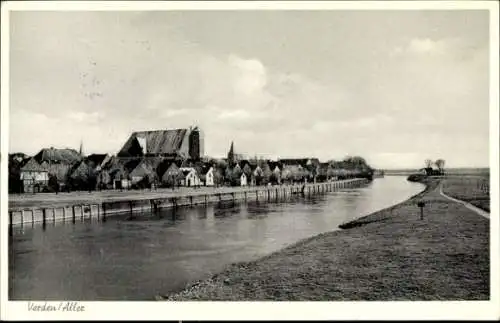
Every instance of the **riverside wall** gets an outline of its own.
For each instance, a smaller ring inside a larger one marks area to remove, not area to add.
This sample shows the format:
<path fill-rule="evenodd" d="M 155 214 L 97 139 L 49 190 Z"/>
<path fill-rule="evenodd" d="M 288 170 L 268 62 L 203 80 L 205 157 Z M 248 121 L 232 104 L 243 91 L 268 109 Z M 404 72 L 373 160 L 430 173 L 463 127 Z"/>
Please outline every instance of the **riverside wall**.
<path fill-rule="evenodd" d="M 275 201 L 279 199 L 284 200 L 294 194 L 303 194 L 308 196 L 336 191 L 342 189 L 359 187 L 369 182 L 367 179 L 356 179 L 319 183 L 312 183 L 297 185 L 269 186 L 250 186 L 243 189 L 239 187 L 225 192 L 201 193 L 193 192 L 180 194 L 163 198 L 150 198 L 146 196 L 130 200 L 105 200 L 94 203 L 78 204 L 70 204 L 56 207 L 38 208 L 14 208 L 9 210 L 9 225 L 19 225 L 33 223 L 50 223 L 60 221 L 71 221 L 87 219 L 105 220 L 109 215 L 142 212 L 155 212 L 161 209 L 210 204 L 228 201 Z"/>

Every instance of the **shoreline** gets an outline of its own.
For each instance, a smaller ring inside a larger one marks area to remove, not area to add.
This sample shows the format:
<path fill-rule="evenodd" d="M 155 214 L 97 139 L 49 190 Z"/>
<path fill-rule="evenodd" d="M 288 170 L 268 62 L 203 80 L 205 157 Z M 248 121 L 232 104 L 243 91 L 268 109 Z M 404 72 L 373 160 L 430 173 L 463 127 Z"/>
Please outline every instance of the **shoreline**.
<path fill-rule="evenodd" d="M 185 207 L 240 200 L 248 201 L 257 200 L 267 201 L 285 199 L 295 194 L 315 195 L 362 186 L 368 183 L 368 179 L 356 178 L 354 179 L 315 183 L 308 183 L 300 185 L 293 185 L 242 187 L 233 187 L 186 189 L 182 191 L 172 192 L 150 192 L 141 194 L 137 192 L 130 193 L 126 192 L 120 196 L 86 196 L 95 199 L 81 203 L 74 200 L 63 200 L 69 196 L 63 196 L 62 200 L 57 201 L 57 195 L 48 196 L 56 199 L 39 202 L 38 207 L 25 208 L 9 205 L 9 225 L 17 225 L 26 223 L 51 222 L 90 218 L 103 219 L 114 214 L 120 214 L 149 211 L 154 213 L 162 209 Z"/>
<path fill-rule="evenodd" d="M 448 287 L 441 282 L 447 278 L 439 270 L 451 271 L 454 267 L 447 263 L 433 263 L 426 251 L 426 244 L 436 249 L 444 249 L 438 234 L 425 237 L 411 237 L 417 228 L 428 236 L 430 232 L 446 228 L 447 223 L 441 218 L 432 216 L 432 221 L 441 225 L 437 228 L 429 225 L 432 213 L 441 213 L 462 206 L 440 198 L 436 194 L 441 180 L 427 178 L 418 182 L 426 186 L 422 191 L 395 205 L 339 225 L 342 230 L 330 231 L 301 240 L 289 246 L 253 261 L 230 264 L 223 271 L 208 278 L 188 284 L 182 289 L 171 292 L 164 296 L 156 296 L 156 300 L 177 301 L 201 300 L 388 300 L 489 299 L 489 255 L 489 226 L 489 221 L 477 215 L 466 214 L 468 210 L 457 209 L 458 216 L 465 217 L 473 226 L 472 230 L 478 230 L 482 233 L 474 240 L 475 235 L 469 234 L 475 245 L 483 247 L 473 250 L 481 265 L 474 268 L 474 279 L 457 278 L 452 287 Z M 438 284 L 441 280 L 440 289 L 406 277 L 404 270 L 411 270 L 411 264 L 421 268 L 424 259 L 423 272 L 413 269 L 414 275 L 433 280 Z M 392 257 L 387 256 L 392 253 L 400 258 L 397 263 L 402 269 L 389 271 L 393 279 L 385 279 L 387 263 L 392 263 Z M 420 220 L 416 200 L 425 199 L 427 204 L 424 220 Z M 397 250 L 387 250 L 402 239 L 409 239 L 412 244 L 400 243 Z M 430 277 L 426 266 L 439 268 Z M 460 231 L 468 231 L 467 226 L 459 226 Z M 339 245 L 351 249 L 352 254 L 338 246 Z M 348 280 L 337 277 L 331 272 L 336 272 Z M 452 234 L 445 238 L 452 240 L 456 237 Z M 415 239 L 425 240 L 420 243 L 415 243 Z M 466 253 L 457 253 L 462 258 Z M 366 279 L 366 270 L 371 279 Z M 398 233 L 392 233 L 391 226 Z M 412 254 L 411 249 L 415 251 L 416 258 Z M 381 274 L 377 279 L 375 273 Z M 367 264 L 372 263 L 375 269 Z M 261 285 L 260 279 L 266 282 Z M 440 243 L 436 244 L 436 238 Z"/>

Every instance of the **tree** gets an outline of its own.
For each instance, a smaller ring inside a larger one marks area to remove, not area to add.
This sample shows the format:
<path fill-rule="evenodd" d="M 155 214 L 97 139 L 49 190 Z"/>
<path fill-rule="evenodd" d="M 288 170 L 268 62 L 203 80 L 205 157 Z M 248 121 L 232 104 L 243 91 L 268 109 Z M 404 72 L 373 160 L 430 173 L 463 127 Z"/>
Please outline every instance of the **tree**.
<path fill-rule="evenodd" d="M 224 183 L 226 183 L 230 185 L 232 184 L 232 178 L 233 172 L 232 168 L 228 165 L 225 169 L 224 174 Z"/>
<path fill-rule="evenodd" d="M 433 161 L 430 159 L 426 159 L 425 162 L 425 167 L 427 168 L 431 168 L 433 164 Z"/>
<path fill-rule="evenodd" d="M 281 176 L 280 172 L 276 171 L 272 171 L 270 178 L 270 181 L 274 184 L 281 184 Z"/>
<path fill-rule="evenodd" d="M 246 175 L 248 179 L 250 179 L 252 175 L 252 170 L 249 164 L 246 164 L 243 168 L 243 173 L 245 173 L 245 175 Z"/>
<path fill-rule="evenodd" d="M 218 167 L 214 167 L 213 173 L 214 179 L 214 186 L 218 187 L 222 185 L 223 185 L 224 179 L 223 175 L 222 174 L 221 169 Z"/>
<path fill-rule="evenodd" d="M 262 171 L 262 176 L 263 184 L 267 185 L 270 181 L 271 180 L 272 172 L 270 168 L 268 163 L 264 161 Z"/>
<path fill-rule="evenodd" d="M 55 192 L 57 194 L 59 191 L 59 185 L 58 180 L 56 176 L 52 174 L 49 174 L 48 187 L 51 192 Z"/>
<path fill-rule="evenodd" d="M 443 159 L 438 159 L 435 161 L 435 165 L 438 167 L 440 175 L 443 175 L 444 173 L 445 160 Z"/>

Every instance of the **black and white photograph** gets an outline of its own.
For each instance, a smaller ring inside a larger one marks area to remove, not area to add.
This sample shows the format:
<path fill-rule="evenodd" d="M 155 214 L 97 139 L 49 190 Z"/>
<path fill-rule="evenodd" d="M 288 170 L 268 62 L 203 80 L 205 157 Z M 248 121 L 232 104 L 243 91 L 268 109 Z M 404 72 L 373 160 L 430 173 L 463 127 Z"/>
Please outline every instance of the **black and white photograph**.
<path fill-rule="evenodd" d="M 498 185 L 498 1 L 417 2 L 270 2 L 112 2 L 2 2 L 1 271 L 2 319 L 228 319 L 328 319 L 383 318 L 498 319 L 500 315 Z"/>

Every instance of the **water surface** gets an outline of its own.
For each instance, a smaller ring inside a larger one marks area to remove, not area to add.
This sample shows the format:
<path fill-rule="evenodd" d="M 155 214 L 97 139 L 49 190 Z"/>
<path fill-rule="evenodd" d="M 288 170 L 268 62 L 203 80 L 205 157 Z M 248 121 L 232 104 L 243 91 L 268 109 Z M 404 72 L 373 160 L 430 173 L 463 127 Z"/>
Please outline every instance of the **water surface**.
<path fill-rule="evenodd" d="M 126 215 L 110 217 L 105 223 L 91 220 L 75 223 L 57 223 L 43 227 L 39 224 L 14 227 L 9 246 L 9 298 L 16 300 L 151 300 L 157 295 L 180 289 L 189 282 L 209 277 L 231 263 L 256 259 L 305 238 L 327 231 L 338 230 L 339 224 L 398 203 L 423 190 L 422 184 L 408 182 L 405 177 L 390 176 L 375 180 L 365 187 L 340 191 L 312 197 L 291 196 L 285 201 L 265 202 L 231 203 L 163 211 L 158 215 L 140 214 L 133 220 L 126 220 Z"/>

